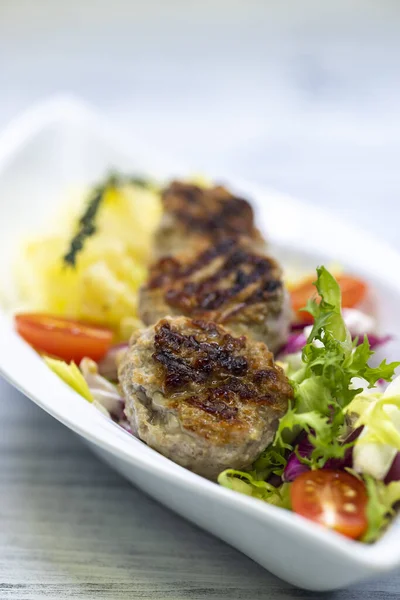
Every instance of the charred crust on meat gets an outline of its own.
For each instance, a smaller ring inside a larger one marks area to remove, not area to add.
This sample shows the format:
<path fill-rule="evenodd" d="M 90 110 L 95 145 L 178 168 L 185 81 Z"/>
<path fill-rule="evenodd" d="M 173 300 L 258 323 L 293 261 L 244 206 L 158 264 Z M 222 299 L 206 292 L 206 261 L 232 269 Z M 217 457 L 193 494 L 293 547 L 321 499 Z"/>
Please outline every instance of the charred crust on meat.
<path fill-rule="evenodd" d="M 253 252 L 247 245 L 232 239 L 227 239 L 205 250 L 189 260 L 173 258 L 162 259 L 152 267 L 147 290 L 163 290 L 163 298 L 165 303 L 176 311 L 182 314 L 200 315 L 212 312 L 222 313 L 229 306 L 236 314 L 249 306 L 278 298 L 282 294 L 283 288 L 280 269 L 275 260 L 270 257 Z M 216 315 L 214 319 L 223 323 L 223 317 Z"/>
<path fill-rule="evenodd" d="M 126 415 L 140 438 L 153 448 L 179 464 L 213 480 L 226 468 L 249 469 L 262 450 L 272 442 L 281 416 L 285 413 L 293 396 L 293 390 L 282 369 L 274 363 L 273 356 L 264 343 L 255 341 L 246 336 L 236 336 L 223 326 L 207 320 L 178 316 L 164 318 L 143 330 L 132 342 L 119 367 L 119 379 L 126 401 Z"/>
<path fill-rule="evenodd" d="M 196 396 L 191 396 L 186 399 L 187 403 L 221 419 L 228 421 L 235 419 L 238 413 L 238 408 L 235 406 L 231 406 L 222 399 L 218 397 L 217 390 L 212 390 L 214 391 L 203 398 Z"/>
<path fill-rule="evenodd" d="M 293 391 L 281 369 L 273 363 L 272 355 L 262 343 L 249 343 L 245 337 L 235 337 L 215 323 L 198 320 L 187 320 L 190 325 L 187 334 L 174 327 L 168 319 L 162 319 L 155 327 L 153 359 L 158 367 L 160 388 L 173 409 L 185 403 L 216 418 L 220 422 L 233 423 L 237 418 L 240 407 L 249 404 L 261 406 L 266 405 L 279 411 L 280 403 L 293 395 Z M 253 348 L 257 348 L 257 361 L 252 356 Z"/>
<path fill-rule="evenodd" d="M 218 186 L 210 188 L 204 188 L 189 183 L 174 181 L 162 192 L 162 199 L 165 211 L 174 216 L 177 221 L 185 228 L 198 233 L 207 235 L 214 239 L 222 237 L 244 235 L 252 237 L 260 235 L 255 228 L 253 211 L 249 203 L 244 199 L 232 194 L 222 186 Z"/>
<path fill-rule="evenodd" d="M 219 343 L 199 341 L 192 335 L 186 336 L 172 329 L 168 322 L 160 322 L 156 329 L 154 344 L 155 350 L 153 358 L 165 368 L 165 389 L 169 391 L 178 390 L 191 381 L 197 383 L 205 383 L 209 377 L 214 373 L 224 376 L 231 374 L 235 376 L 242 376 L 247 372 L 248 364 L 245 357 L 234 352 L 242 347 L 243 341 L 238 337 L 238 341 L 227 333 L 220 337 Z M 206 332 L 210 332 L 203 322 L 199 322 L 195 325 Z M 213 327 L 212 332 L 217 331 Z"/>

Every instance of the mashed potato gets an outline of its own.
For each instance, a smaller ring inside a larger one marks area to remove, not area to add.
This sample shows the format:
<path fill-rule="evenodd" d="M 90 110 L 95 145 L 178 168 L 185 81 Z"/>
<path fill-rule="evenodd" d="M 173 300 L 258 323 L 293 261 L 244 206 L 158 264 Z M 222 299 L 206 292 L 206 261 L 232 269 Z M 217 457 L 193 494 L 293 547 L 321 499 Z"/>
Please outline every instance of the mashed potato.
<path fill-rule="evenodd" d="M 160 194 L 155 190 L 131 184 L 107 188 L 95 219 L 96 232 L 85 241 L 83 249 L 77 254 L 76 267 L 66 264 L 63 259 L 78 228 L 78 221 L 85 209 L 88 195 L 79 198 L 78 206 L 69 205 L 58 218 L 50 233 L 28 240 L 22 248 L 16 264 L 16 282 L 24 309 L 60 315 L 108 326 L 114 329 L 118 339 L 127 339 L 137 323 L 137 299 L 138 289 L 145 279 L 151 250 L 152 238 L 161 214 Z"/>

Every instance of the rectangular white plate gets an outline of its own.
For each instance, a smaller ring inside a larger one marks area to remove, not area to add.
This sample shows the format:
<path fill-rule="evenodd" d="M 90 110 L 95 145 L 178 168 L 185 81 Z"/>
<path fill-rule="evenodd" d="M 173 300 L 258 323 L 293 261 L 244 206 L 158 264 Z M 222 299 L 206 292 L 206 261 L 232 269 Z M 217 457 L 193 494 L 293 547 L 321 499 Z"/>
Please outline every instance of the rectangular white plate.
<path fill-rule="evenodd" d="M 177 512 L 234 546 L 280 577 L 296 585 L 314 590 L 328 590 L 344 586 L 400 565 L 400 520 L 396 521 L 382 539 L 373 546 L 366 546 L 327 531 L 291 513 L 220 487 L 176 465 L 120 429 L 60 381 L 45 365 L 35 352 L 14 333 L 10 319 L 5 312 L 0 312 L 0 372 L 19 389 L 50 414 L 83 437 L 102 458 L 133 482 Z M 57 98 L 36 107 L 11 124 L 0 139 L 0 242 L 3 289 L 10 286 L 10 260 L 20 237 L 39 228 L 47 219 L 56 202 L 64 196 L 67 187 L 95 181 L 112 167 L 131 172 L 148 172 L 160 177 L 184 175 L 189 169 L 161 160 L 135 138 L 127 140 L 90 109 L 73 99 Z M 400 330 L 400 256 L 382 242 L 323 211 L 249 183 L 229 177 L 229 184 L 251 199 L 256 207 L 260 224 L 270 237 L 280 257 L 315 266 L 321 262 L 338 261 L 370 281 L 379 299 L 379 319 L 383 330 L 398 334 Z"/>

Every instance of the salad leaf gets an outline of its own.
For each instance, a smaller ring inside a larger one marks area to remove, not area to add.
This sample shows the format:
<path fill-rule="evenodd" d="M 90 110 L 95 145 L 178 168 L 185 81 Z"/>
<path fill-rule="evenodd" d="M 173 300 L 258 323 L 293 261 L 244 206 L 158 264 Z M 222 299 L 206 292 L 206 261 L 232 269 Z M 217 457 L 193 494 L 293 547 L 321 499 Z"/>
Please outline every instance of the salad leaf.
<path fill-rule="evenodd" d="M 400 451 L 400 396 L 393 398 L 383 396 L 371 403 L 367 410 L 363 412 L 356 423 L 356 426 L 366 425 L 365 432 L 359 439 L 359 444 L 374 443 L 386 444 L 399 451 Z"/>
<path fill-rule="evenodd" d="M 363 542 L 371 542 L 375 540 L 379 537 L 380 533 L 385 526 L 388 518 L 387 516 L 388 510 L 387 508 L 381 499 L 381 487 L 380 483 L 370 476 L 365 476 L 365 482 L 367 489 L 368 500 L 366 512 L 368 523 L 368 528 L 363 537 Z"/>
<path fill-rule="evenodd" d="M 373 542 L 379 537 L 389 521 L 394 512 L 394 505 L 400 501 L 400 481 L 392 482 L 387 485 L 380 481 L 375 480 L 373 477 L 367 475 L 364 478 L 367 489 L 368 499 L 367 510 L 368 528 L 362 539 L 365 542 Z"/>
<path fill-rule="evenodd" d="M 360 344 L 359 339 L 352 339 L 341 312 L 341 295 L 339 285 L 325 267 L 317 268 L 316 286 L 321 302 L 311 298 L 305 309 L 314 316 L 314 322 L 301 355 L 301 363 L 296 362 L 301 354 L 294 354 L 296 361 L 291 361 L 291 355 L 285 356 L 284 368 L 291 381 L 294 391 L 294 399 L 286 413 L 280 420 L 273 444 L 262 453 L 250 472 L 237 471 L 230 469 L 222 473 L 218 480 L 221 485 L 280 506 L 289 507 L 287 481 L 292 471 L 298 474 L 306 468 L 348 468 L 354 458 L 354 450 L 374 444 L 380 448 L 389 447 L 391 452 L 400 451 L 400 377 L 389 386 L 383 395 L 376 384 L 381 378 L 390 382 L 399 363 L 387 364 L 385 360 L 377 367 L 370 367 L 369 362 L 373 353 L 366 335 Z M 394 481 L 388 485 L 368 475 L 368 469 L 361 469 L 366 483 L 369 498 L 367 507 L 368 529 L 364 541 L 374 541 L 386 525 L 393 511 L 393 505 L 400 501 L 400 481 Z M 286 480 L 280 487 L 274 487 L 271 483 L 276 474 Z M 355 476 L 361 478 L 360 473 L 354 472 Z M 395 410 L 398 418 L 393 419 Z"/>
<path fill-rule="evenodd" d="M 384 479 L 389 471 L 396 455 L 400 448 L 400 379 L 398 376 L 383 393 L 369 394 L 361 394 L 355 397 L 346 410 L 349 414 L 359 415 L 355 426 L 364 428 L 355 445 L 353 455 L 354 467 L 357 471 L 371 475 L 380 480 Z"/>
<path fill-rule="evenodd" d="M 303 473 L 309 471 L 309 466 L 304 463 L 303 457 L 307 457 L 311 454 L 313 447 L 307 438 L 304 436 L 299 441 L 294 451 L 289 454 L 286 466 L 282 475 L 283 482 L 292 482 Z"/>
<path fill-rule="evenodd" d="M 306 342 L 306 337 L 304 331 L 290 333 L 287 342 L 283 348 L 279 352 L 280 356 L 288 355 L 294 354 L 302 350 Z"/>
<path fill-rule="evenodd" d="M 374 368 L 367 366 L 362 376 L 370 383 L 370 387 L 372 387 L 381 379 L 385 381 L 391 381 L 394 374 L 394 370 L 400 363 L 396 362 L 387 364 L 385 358 L 378 367 Z"/>
<path fill-rule="evenodd" d="M 54 359 L 49 357 L 44 357 L 44 360 L 48 367 L 73 389 L 87 400 L 93 403 L 93 396 L 84 377 L 76 364 L 72 362 L 69 364 L 61 360 Z"/>
<path fill-rule="evenodd" d="M 274 442 L 274 446 L 288 448 L 292 448 L 292 442 L 301 430 L 305 430 L 314 449 L 309 460 L 310 467 L 321 468 L 329 458 L 342 458 L 347 447 L 339 442 L 345 431 L 345 409 L 361 390 L 352 388 L 352 380 L 356 377 L 364 379 L 371 388 L 380 379 L 391 380 L 395 369 L 400 363 L 387 364 L 384 360 L 379 367 L 372 368 L 367 364 L 372 355 L 367 336 L 359 346 L 357 340 L 352 342 L 350 333 L 341 314 L 341 290 L 335 279 L 323 266 L 317 270 L 316 288 L 321 298 L 320 304 L 314 298 L 308 302 L 307 309 L 314 317 L 314 324 L 302 353 L 303 366 L 292 377 L 295 399 L 294 404 L 282 418 Z"/>
<path fill-rule="evenodd" d="M 289 407 L 288 411 L 280 421 L 275 439 L 275 446 L 292 450 L 292 445 L 286 441 L 288 431 L 298 433 L 298 431 L 303 429 L 309 433 L 312 431 L 321 438 L 328 438 L 330 431 L 330 426 L 329 419 L 317 411 L 312 411 L 305 413 L 298 413 L 296 408 Z"/>
<path fill-rule="evenodd" d="M 255 479 L 252 474 L 242 471 L 231 469 L 227 469 L 220 474 L 218 478 L 218 483 L 224 487 L 237 491 L 246 495 L 258 498 L 276 506 L 289 509 L 290 507 L 290 484 L 285 483 L 278 488 L 267 482 Z"/>
<path fill-rule="evenodd" d="M 315 410 L 317 407 L 319 412 L 326 415 L 330 415 L 330 409 L 331 395 L 329 389 L 324 386 L 324 379 L 321 375 L 304 379 L 297 387 L 296 393 L 297 403 L 296 407 L 298 412 L 303 413 Z M 316 398 L 318 398 L 318 406 L 316 406 Z"/>
<path fill-rule="evenodd" d="M 258 480 L 266 480 L 272 475 L 281 476 L 283 473 L 287 463 L 285 456 L 285 448 L 268 448 L 263 451 L 253 465 L 254 475 Z"/>
<path fill-rule="evenodd" d="M 394 481 L 400 481 L 400 452 L 396 452 L 390 467 L 385 476 L 384 481 L 387 484 Z"/>
<path fill-rule="evenodd" d="M 400 481 L 393 481 L 386 485 L 383 489 L 383 500 L 386 505 L 391 507 L 391 510 L 400 500 Z"/>

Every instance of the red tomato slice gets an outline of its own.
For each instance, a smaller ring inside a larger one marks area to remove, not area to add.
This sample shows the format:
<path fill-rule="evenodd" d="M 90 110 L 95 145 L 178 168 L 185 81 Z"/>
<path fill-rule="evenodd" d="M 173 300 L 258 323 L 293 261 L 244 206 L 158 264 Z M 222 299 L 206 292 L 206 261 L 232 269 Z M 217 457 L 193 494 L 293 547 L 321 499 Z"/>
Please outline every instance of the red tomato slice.
<path fill-rule="evenodd" d="M 113 332 L 106 328 L 86 324 L 76 321 L 46 314 L 17 314 L 15 318 L 16 329 L 21 336 L 38 351 L 57 357 L 69 362 L 73 360 L 78 364 L 82 358 L 87 357 L 97 361 L 103 357 L 112 344 Z"/>
<path fill-rule="evenodd" d="M 296 321 L 306 324 L 311 324 L 314 318 L 308 313 L 299 310 L 305 307 L 308 300 L 316 295 L 316 289 L 313 284 L 314 276 L 304 281 L 290 291 L 293 309 Z M 342 308 L 352 308 L 360 303 L 363 299 L 367 290 L 367 285 L 361 280 L 351 276 L 345 275 L 339 275 L 337 278 L 341 291 L 342 297 Z"/>
<path fill-rule="evenodd" d="M 303 473 L 293 482 L 291 489 L 292 510 L 300 515 L 353 539 L 359 538 L 366 530 L 368 525 L 366 513 L 366 507 L 368 498 L 364 483 L 346 472 L 322 469 Z"/>

